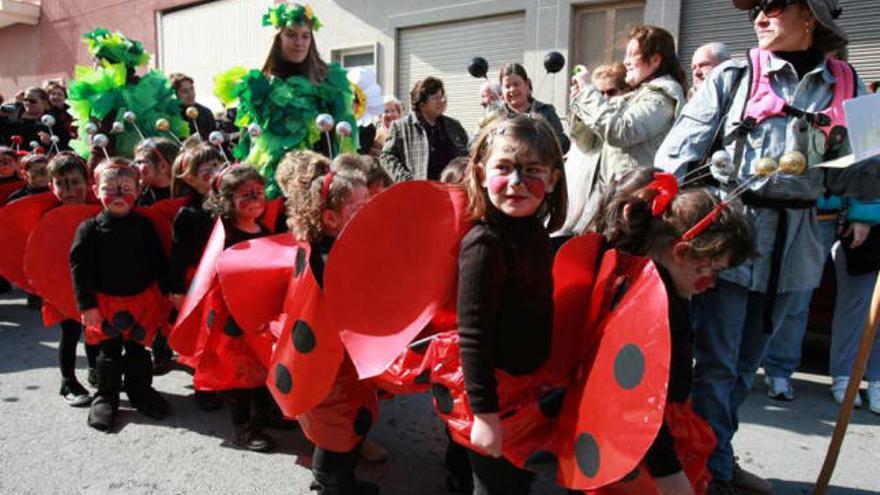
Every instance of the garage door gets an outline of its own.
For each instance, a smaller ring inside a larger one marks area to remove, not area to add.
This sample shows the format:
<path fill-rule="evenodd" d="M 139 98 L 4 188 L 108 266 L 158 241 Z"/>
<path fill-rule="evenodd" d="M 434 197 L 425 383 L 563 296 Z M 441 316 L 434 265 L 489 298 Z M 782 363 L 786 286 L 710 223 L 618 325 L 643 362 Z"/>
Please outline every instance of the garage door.
<path fill-rule="evenodd" d="M 261 17 L 273 0 L 222 0 L 160 14 L 158 23 L 159 53 L 159 66 L 164 73 L 183 72 L 193 78 L 197 94 L 197 101 L 215 110 L 223 107 L 213 95 L 213 76 L 238 65 L 250 68 L 261 68 L 274 34 L 274 29 L 262 27 Z"/>
<path fill-rule="evenodd" d="M 756 46 L 756 36 L 746 13 L 733 8 L 729 0 L 684 0 L 682 6 L 679 52 L 683 63 L 689 68 L 693 53 L 702 44 L 713 41 L 725 42 L 731 49 L 735 57 L 744 57 L 749 48 Z M 850 37 L 851 42 L 849 46 L 850 61 L 865 81 L 880 80 L 880 52 L 877 48 L 880 43 L 880 31 L 877 27 L 880 16 L 880 1 L 844 0 L 839 3 L 844 10 L 839 22 Z"/>
<path fill-rule="evenodd" d="M 502 63 L 523 62 L 525 23 L 525 14 L 518 14 L 498 16 L 402 29 L 398 32 L 397 47 L 397 96 L 409 106 L 409 92 L 414 83 L 428 76 L 439 77 L 444 83 L 448 100 L 447 115 L 460 120 L 468 131 L 474 128 L 483 112 L 479 104 L 479 88 L 483 81 L 471 77 L 467 71 L 467 63 L 473 56 L 482 56 L 490 62 L 489 77 L 494 80 Z"/>

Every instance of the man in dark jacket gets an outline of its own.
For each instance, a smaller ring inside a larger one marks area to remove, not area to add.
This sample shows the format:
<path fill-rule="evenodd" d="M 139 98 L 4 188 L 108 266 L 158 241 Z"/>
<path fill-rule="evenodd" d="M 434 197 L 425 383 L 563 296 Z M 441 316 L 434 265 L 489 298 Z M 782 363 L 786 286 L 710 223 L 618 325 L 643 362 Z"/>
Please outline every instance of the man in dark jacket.
<path fill-rule="evenodd" d="M 174 73 L 169 76 L 171 84 L 177 95 L 181 103 L 181 116 L 189 123 L 190 129 L 190 134 L 199 133 L 203 140 L 207 141 L 210 133 L 216 129 L 217 125 L 213 114 L 211 110 L 195 101 L 195 92 L 193 79 L 187 75 L 180 73 Z M 186 113 L 189 107 L 195 107 L 198 111 L 198 115 L 194 121 Z"/>
<path fill-rule="evenodd" d="M 411 92 L 412 111 L 405 117 L 394 122 L 391 127 L 383 149 L 380 155 L 380 163 L 395 182 L 417 179 L 439 180 L 440 174 L 449 161 L 459 156 L 466 156 L 468 137 L 460 122 L 442 114 L 446 109 L 446 97 L 442 81 L 432 76 L 416 83 Z"/>

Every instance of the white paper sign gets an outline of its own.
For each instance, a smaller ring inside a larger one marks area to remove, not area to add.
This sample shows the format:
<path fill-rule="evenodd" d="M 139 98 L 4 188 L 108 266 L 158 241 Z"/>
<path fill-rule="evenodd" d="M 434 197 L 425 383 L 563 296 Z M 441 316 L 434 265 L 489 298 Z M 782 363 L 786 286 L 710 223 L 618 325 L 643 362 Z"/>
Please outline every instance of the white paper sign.
<path fill-rule="evenodd" d="M 845 102 L 844 107 L 847 123 L 849 137 L 852 147 L 855 161 L 857 162 L 880 154 L 880 94 L 872 94 L 853 99 Z"/>

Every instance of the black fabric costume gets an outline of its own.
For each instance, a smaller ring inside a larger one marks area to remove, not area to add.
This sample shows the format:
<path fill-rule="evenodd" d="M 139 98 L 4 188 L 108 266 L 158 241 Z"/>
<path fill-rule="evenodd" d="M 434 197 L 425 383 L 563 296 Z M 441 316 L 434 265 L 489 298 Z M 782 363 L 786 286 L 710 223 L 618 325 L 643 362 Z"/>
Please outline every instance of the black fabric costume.
<path fill-rule="evenodd" d="M 475 414 L 500 412 L 495 369 L 501 369 L 515 376 L 533 372 L 545 362 L 550 352 L 553 312 L 552 249 L 548 233 L 537 217 L 511 218 L 490 206 L 486 221 L 475 224 L 462 240 L 459 257 L 458 316 L 461 360 L 466 389 L 472 410 Z M 518 468 L 503 458 L 491 458 L 469 450 L 470 463 L 474 473 L 474 494 L 528 494 L 534 474 Z"/>
<path fill-rule="evenodd" d="M 477 223 L 463 238 L 459 257 L 458 312 L 461 358 L 469 400 L 474 413 L 494 413 L 499 411 L 494 370 L 500 368 L 515 376 L 533 372 L 549 357 L 553 316 L 552 249 L 547 232 L 537 217 L 513 218 L 492 209 L 486 222 Z"/>
<path fill-rule="evenodd" d="M 658 270 L 667 292 L 671 346 L 670 370 L 667 400 L 678 403 L 685 403 L 689 399 L 693 380 L 693 357 L 694 339 L 690 316 L 690 301 L 677 295 L 671 275 L 658 263 Z M 645 462 L 652 477 L 660 477 L 672 475 L 682 470 L 674 448 L 675 444 L 674 440 L 664 420 L 659 433 L 645 456 Z"/>
<path fill-rule="evenodd" d="M 213 226 L 212 216 L 202 208 L 203 197 L 199 195 L 194 195 L 189 205 L 180 209 L 173 222 L 172 256 L 170 262 L 170 272 L 169 289 L 172 294 L 184 294 L 188 291 L 187 276 L 187 270 L 197 266 L 210 236 Z"/>
<path fill-rule="evenodd" d="M 48 186 L 40 188 L 33 188 L 29 185 L 25 185 L 25 186 L 11 193 L 7 199 L 7 203 L 11 202 L 18 199 L 32 195 L 38 194 L 49 191 Z"/>
<path fill-rule="evenodd" d="M 143 190 L 136 203 L 137 206 L 146 207 L 165 199 L 169 199 L 171 196 L 171 186 L 162 188 L 147 186 Z"/>
<path fill-rule="evenodd" d="M 162 250 L 159 238 L 150 220 L 139 214 L 132 212 L 123 217 L 115 217 L 104 211 L 94 217 L 83 221 L 76 233 L 70 254 L 75 293 L 78 306 L 82 310 L 98 307 L 97 292 L 113 296 L 133 296 L 141 293 L 158 281 L 164 293 L 167 289 L 167 262 Z"/>

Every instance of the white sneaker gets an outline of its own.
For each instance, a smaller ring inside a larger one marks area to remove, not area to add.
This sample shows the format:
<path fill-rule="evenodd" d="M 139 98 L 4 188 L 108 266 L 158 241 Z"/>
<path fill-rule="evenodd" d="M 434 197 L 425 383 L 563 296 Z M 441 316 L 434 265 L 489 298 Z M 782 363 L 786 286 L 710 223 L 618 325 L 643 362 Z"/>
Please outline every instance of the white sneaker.
<path fill-rule="evenodd" d="M 873 413 L 880 415 L 880 381 L 871 381 L 868 383 L 867 394 L 869 405 L 869 410 Z"/>
<path fill-rule="evenodd" d="M 795 398 L 792 384 L 790 378 L 765 376 L 764 381 L 768 388 L 768 396 L 772 399 L 776 400 L 791 401 Z"/>
<path fill-rule="evenodd" d="M 838 405 L 842 404 L 844 400 L 849 381 L 849 376 L 839 376 L 837 377 L 833 377 L 832 385 L 830 390 L 834 400 Z M 860 408 L 862 405 L 861 397 L 857 393 L 854 403 L 854 408 Z M 880 401 L 878 401 L 878 406 L 880 406 Z M 878 390 L 878 394 L 880 394 L 880 390 Z"/>

